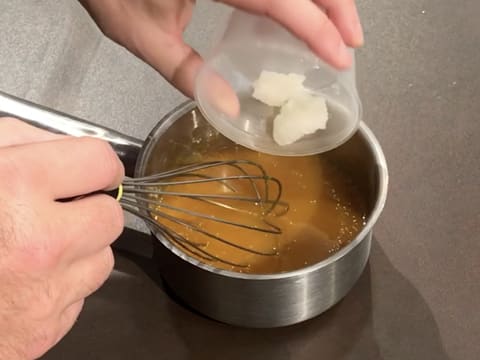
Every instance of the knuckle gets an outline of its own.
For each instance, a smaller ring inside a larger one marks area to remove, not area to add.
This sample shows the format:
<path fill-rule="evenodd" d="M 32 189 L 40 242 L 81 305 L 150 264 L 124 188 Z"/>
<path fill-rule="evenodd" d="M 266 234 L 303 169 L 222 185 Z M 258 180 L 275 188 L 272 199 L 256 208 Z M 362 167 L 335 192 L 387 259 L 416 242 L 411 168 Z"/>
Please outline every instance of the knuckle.
<path fill-rule="evenodd" d="M 100 276 L 96 276 L 94 277 L 86 278 L 82 280 L 81 279 L 81 284 L 79 288 L 82 290 L 81 294 L 86 298 L 98 290 L 104 280 L 105 279 L 98 277 Z"/>
<path fill-rule="evenodd" d="M 99 200 L 98 209 L 99 212 L 98 217 L 102 218 L 106 224 L 110 227 L 115 238 L 123 231 L 124 223 L 124 215 L 123 210 L 120 204 L 117 200 L 112 197 L 106 195 L 102 195 Z"/>
<path fill-rule="evenodd" d="M 90 279 L 85 280 L 85 289 L 88 295 L 93 293 L 99 289 L 103 285 L 110 275 L 114 267 L 114 256 L 112 251 L 110 247 L 107 247 L 92 261 L 91 265 L 94 271 Z"/>
<path fill-rule="evenodd" d="M 81 299 L 76 302 L 70 305 L 61 315 L 60 327 L 58 330 L 56 340 L 60 340 L 72 327 L 75 323 L 83 309 L 85 303 L 85 299 Z"/>
<path fill-rule="evenodd" d="M 97 289 L 101 287 L 103 285 L 110 275 L 114 267 L 114 262 L 115 264 L 113 253 L 110 247 L 108 247 L 103 253 L 100 260 L 98 265 L 99 269 L 99 274 L 100 276 L 96 285 Z"/>
<path fill-rule="evenodd" d="M 106 187 L 113 184 L 113 182 L 121 178 L 124 172 L 123 166 L 119 160 L 117 155 L 109 143 L 105 141 L 99 139 L 93 138 L 83 138 L 90 148 L 90 150 L 95 156 L 96 161 L 101 165 L 101 171 L 97 176 L 101 177 L 104 186 Z"/>
<path fill-rule="evenodd" d="M 115 264 L 115 261 L 112 249 L 109 247 L 107 247 L 104 252 L 104 256 L 102 258 L 102 265 L 107 278 L 109 276 L 113 269 Z"/>

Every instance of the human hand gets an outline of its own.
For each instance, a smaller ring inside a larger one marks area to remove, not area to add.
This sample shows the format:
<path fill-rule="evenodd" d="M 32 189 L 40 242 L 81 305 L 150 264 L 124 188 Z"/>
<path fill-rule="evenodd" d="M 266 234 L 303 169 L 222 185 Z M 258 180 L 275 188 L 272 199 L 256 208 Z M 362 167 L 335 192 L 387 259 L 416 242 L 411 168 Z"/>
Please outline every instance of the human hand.
<path fill-rule="evenodd" d="M 83 306 L 84 299 L 100 287 L 111 272 L 114 260 L 110 245 L 119 235 L 123 228 L 123 212 L 117 201 L 106 195 L 95 195 L 63 203 L 56 200 L 75 197 L 108 188 L 115 188 L 123 178 L 124 173 L 122 165 L 108 143 L 89 138 L 73 138 L 56 135 L 40 130 L 14 119 L 0 118 L 0 320 L 0 359 L 31 359 L 38 358 L 54 345 L 70 330 Z"/>
<path fill-rule="evenodd" d="M 124 46 L 137 56 L 152 66 L 176 87 L 186 95 L 192 98 L 194 79 L 203 61 L 198 53 L 183 41 L 183 33 L 191 18 L 195 0 L 80 0 L 104 33 L 113 40 Z M 352 60 L 346 46 L 357 47 L 363 45 L 363 35 L 354 0 L 215 0 L 253 13 L 266 15 L 277 21 L 305 42 L 313 51 L 330 64 L 340 69 L 348 68 L 351 64 Z"/>

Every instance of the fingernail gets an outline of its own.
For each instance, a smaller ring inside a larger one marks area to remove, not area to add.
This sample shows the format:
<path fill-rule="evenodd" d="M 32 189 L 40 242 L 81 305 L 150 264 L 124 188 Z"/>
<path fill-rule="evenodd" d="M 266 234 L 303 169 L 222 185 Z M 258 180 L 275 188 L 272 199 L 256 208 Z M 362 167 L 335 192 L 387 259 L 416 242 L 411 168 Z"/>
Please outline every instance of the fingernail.
<path fill-rule="evenodd" d="M 343 41 L 340 41 L 339 46 L 338 53 L 340 66 L 343 67 L 347 67 L 351 66 L 352 61 L 352 57 L 350 52 L 347 47 Z"/>
<path fill-rule="evenodd" d="M 355 45 L 359 47 L 363 45 L 364 43 L 364 36 L 363 29 L 359 21 L 356 21 L 354 24 L 353 29 L 354 27 L 354 31 L 356 42 L 355 40 Z"/>
<path fill-rule="evenodd" d="M 203 96 L 205 96 L 207 101 L 218 111 L 234 119 L 238 117 L 240 112 L 240 104 L 237 95 L 231 85 L 217 73 L 211 72 L 207 82 L 204 78 L 205 84 Z"/>

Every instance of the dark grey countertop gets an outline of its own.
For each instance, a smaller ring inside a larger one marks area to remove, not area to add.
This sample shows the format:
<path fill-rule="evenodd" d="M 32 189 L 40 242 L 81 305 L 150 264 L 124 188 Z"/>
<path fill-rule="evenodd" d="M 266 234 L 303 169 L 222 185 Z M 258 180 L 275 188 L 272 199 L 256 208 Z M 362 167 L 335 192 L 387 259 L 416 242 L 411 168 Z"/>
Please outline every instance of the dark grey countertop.
<path fill-rule="evenodd" d="M 455 2 L 448 0 L 358 0 L 366 32 L 367 46 L 357 53 L 358 81 L 365 112 L 364 120 L 374 131 L 383 146 L 389 166 L 391 181 L 387 206 L 376 228 L 370 261 L 360 281 L 340 304 L 316 319 L 290 328 L 270 330 L 253 330 L 234 328 L 205 319 L 176 303 L 163 287 L 154 264 L 139 253 L 148 255 L 149 237 L 128 229 L 117 244 L 117 258 L 116 270 L 104 287 L 89 299 L 79 320 L 69 335 L 43 359 L 49 360 L 64 359 L 272 359 L 278 360 L 339 359 L 478 359 L 480 352 L 480 183 L 480 145 L 477 138 L 480 134 L 480 2 L 473 0 Z M 148 67 L 100 36 L 74 1 L 45 0 L 32 2 L 0 2 L 0 89 L 112 127 L 138 137 L 145 137 L 158 119 L 184 99 Z M 219 18 L 226 14 L 226 8 L 201 0 L 195 20 L 187 35 L 189 41 L 203 52 Z M 142 230 L 139 224 L 130 219 L 129 226 Z"/>

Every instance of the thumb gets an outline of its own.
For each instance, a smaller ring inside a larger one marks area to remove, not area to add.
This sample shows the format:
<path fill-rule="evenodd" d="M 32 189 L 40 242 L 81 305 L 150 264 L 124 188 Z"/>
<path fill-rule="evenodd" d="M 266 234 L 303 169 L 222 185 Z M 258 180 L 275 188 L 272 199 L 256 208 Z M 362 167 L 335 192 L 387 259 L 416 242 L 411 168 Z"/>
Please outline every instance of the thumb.
<path fill-rule="evenodd" d="M 203 60 L 198 53 L 189 46 L 183 42 L 182 38 L 156 31 L 143 31 L 139 41 L 136 45 L 137 51 L 133 52 L 160 73 L 161 75 L 181 92 L 188 97 L 193 98 L 194 80 L 203 63 Z"/>
<path fill-rule="evenodd" d="M 216 110 L 224 113 L 228 116 L 234 118 L 239 114 L 240 108 L 239 101 L 235 92 L 228 82 L 212 69 L 203 69 L 204 61 L 198 53 L 180 39 L 171 39 L 167 42 L 162 42 L 168 46 L 151 46 L 145 47 L 141 54 L 142 59 L 148 63 L 160 73 L 174 86 L 186 96 L 192 98 L 194 97 L 195 81 L 202 70 L 201 84 L 198 88 L 201 96 L 210 106 L 214 106 Z"/>
<path fill-rule="evenodd" d="M 194 94 L 194 86 L 196 77 L 204 62 L 200 55 L 196 51 L 183 42 L 176 45 L 177 48 L 171 49 L 166 59 L 161 59 L 161 55 L 152 54 L 152 64 L 161 74 L 163 70 L 163 65 L 167 70 L 171 70 L 167 74 L 163 74 L 171 84 L 177 88 L 181 92 L 188 97 L 193 98 Z"/>

